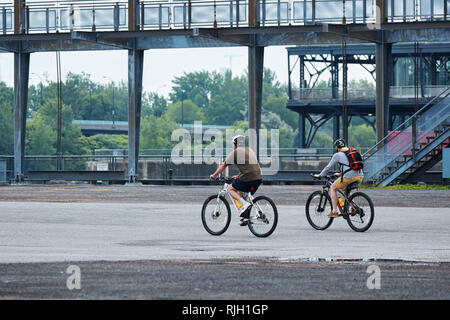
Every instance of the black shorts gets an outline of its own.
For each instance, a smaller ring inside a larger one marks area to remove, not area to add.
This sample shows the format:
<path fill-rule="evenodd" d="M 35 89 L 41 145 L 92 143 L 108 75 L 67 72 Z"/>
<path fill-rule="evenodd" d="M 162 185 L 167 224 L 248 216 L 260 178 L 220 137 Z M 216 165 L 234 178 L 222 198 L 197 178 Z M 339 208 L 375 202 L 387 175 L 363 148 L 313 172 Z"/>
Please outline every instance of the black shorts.
<path fill-rule="evenodd" d="M 233 181 L 232 186 L 235 189 L 242 192 L 249 192 L 253 195 L 257 190 L 261 184 L 262 182 L 262 180 L 246 181 L 242 181 L 238 178 Z"/>

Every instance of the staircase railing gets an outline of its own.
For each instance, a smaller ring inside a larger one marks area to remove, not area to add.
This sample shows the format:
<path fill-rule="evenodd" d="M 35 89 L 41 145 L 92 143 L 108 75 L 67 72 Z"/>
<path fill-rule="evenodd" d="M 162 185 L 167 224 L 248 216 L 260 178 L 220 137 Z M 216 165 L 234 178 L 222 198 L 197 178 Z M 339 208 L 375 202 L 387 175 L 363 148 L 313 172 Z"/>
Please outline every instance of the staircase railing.
<path fill-rule="evenodd" d="M 363 154 L 365 162 L 364 172 L 365 176 L 365 181 L 371 180 L 389 166 L 396 167 L 397 163 L 409 157 L 415 157 L 415 153 L 419 146 L 427 144 L 431 138 L 435 136 L 435 129 L 444 122 L 449 121 L 450 115 L 450 86 L 440 94 L 427 103 L 427 104 L 392 131 L 376 144 Z"/>

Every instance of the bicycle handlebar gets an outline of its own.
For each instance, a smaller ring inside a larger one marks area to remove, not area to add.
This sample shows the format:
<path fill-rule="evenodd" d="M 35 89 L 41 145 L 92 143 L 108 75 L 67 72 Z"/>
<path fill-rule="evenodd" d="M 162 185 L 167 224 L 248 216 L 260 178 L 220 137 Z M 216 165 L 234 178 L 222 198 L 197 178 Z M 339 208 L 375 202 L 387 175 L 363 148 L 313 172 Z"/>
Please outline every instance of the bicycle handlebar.
<path fill-rule="evenodd" d="M 318 180 L 322 180 L 322 178 L 326 179 L 327 181 L 332 179 L 336 177 L 335 174 L 331 175 L 321 176 L 318 178 L 317 179 L 313 173 L 309 174 L 314 178 L 312 179 Z"/>
<path fill-rule="evenodd" d="M 227 183 L 229 184 L 233 182 L 233 178 L 227 177 L 223 177 L 222 176 L 218 177 L 216 180 L 212 180 L 215 181 L 223 183 Z"/>

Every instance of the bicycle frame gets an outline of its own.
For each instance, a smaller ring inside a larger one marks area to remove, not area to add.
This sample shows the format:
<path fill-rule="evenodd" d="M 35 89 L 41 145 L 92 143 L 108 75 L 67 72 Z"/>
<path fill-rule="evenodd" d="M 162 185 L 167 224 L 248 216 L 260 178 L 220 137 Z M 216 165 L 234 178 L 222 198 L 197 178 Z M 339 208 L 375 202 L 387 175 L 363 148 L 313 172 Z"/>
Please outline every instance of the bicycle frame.
<path fill-rule="evenodd" d="M 351 191 L 347 192 L 342 191 L 344 190 L 339 189 L 337 190 L 338 194 L 338 198 L 339 196 L 344 200 L 344 204 L 343 208 L 338 200 L 338 208 L 341 214 L 339 215 L 348 215 L 348 204 L 350 204 L 354 210 L 355 209 L 356 209 L 353 204 L 349 200 L 350 195 Z M 331 181 L 331 177 L 326 177 L 326 182 L 324 182 L 322 186 L 323 192 L 326 192 L 329 196 L 329 190 L 333 182 Z M 321 209 L 323 196 L 322 196 L 319 203 L 319 209 L 322 210 L 324 209 L 322 207 Z"/>
<path fill-rule="evenodd" d="M 224 198 L 227 194 L 229 199 L 233 204 L 234 209 L 237 214 L 239 214 L 240 213 L 236 205 L 235 201 L 229 193 L 228 191 L 228 187 L 231 183 L 227 182 L 226 180 L 222 188 L 219 192 L 217 198 L 217 203 L 219 203 L 219 200 L 220 196 L 224 196 Z M 256 215 L 250 217 L 250 220 L 254 220 L 259 218 L 262 211 L 262 210 L 256 202 L 256 205 L 253 201 L 254 198 L 252 194 L 248 192 L 240 192 L 243 194 L 243 198 L 248 201 L 251 205 L 256 207 Z"/>

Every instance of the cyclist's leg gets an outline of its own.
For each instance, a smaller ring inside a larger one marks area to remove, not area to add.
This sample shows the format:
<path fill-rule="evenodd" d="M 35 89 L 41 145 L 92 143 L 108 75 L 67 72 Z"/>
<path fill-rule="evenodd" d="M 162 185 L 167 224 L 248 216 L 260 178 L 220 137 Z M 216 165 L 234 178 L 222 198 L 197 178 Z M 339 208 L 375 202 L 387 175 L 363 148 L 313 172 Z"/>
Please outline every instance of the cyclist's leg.
<path fill-rule="evenodd" d="M 338 200 L 337 191 L 340 190 L 345 190 L 348 185 L 353 182 L 354 182 L 354 178 L 342 178 L 340 177 L 334 181 L 330 188 L 330 195 L 332 203 L 332 211 L 335 213 L 339 212 L 338 211 Z"/>
<path fill-rule="evenodd" d="M 356 182 L 359 184 L 361 183 L 363 179 L 363 175 L 359 175 L 349 178 L 342 178 L 341 180 L 340 176 L 332 185 L 330 189 L 331 196 L 332 200 L 333 204 L 333 210 L 334 208 L 337 210 L 337 191 L 339 189 L 345 191 L 348 185 L 352 184 L 352 183 Z M 333 192 L 335 196 L 335 200 L 334 201 L 333 199 Z M 336 205 L 336 207 L 334 207 L 334 205 Z M 333 200 L 335 203 L 336 204 L 334 204 Z"/>
<path fill-rule="evenodd" d="M 236 189 L 233 185 L 229 185 L 227 190 L 230 195 L 234 200 L 238 200 L 238 202 L 241 197 L 242 199 L 243 193 L 243 192 Z"/>
<path fill-rule="evenodd" d="M 256 191 L 257 191 L 259 187 L 262 183 L 262 182 L 261 178 L 260 180 L 251 181 L 249 188 L 249 192 L 253 195 L 254 195 Z"/>

